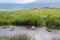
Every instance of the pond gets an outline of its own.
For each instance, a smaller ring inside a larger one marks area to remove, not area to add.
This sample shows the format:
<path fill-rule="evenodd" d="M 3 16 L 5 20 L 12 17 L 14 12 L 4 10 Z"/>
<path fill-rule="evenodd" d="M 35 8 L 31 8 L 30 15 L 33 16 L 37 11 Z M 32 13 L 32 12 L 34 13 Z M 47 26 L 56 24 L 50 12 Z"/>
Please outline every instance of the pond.
<path fill-rule="evenodd" d="M 0 36 L 12 36 L 16 35 L 27 34 L 30 38 L 31 36 L 31 40 L 60 40 L 60 30 L 49 30 L 51 31 L 46 30 L 46 27 L 36 28 L 36 30 L 25 29 L 27 28 L 23 26 L 14 26 L 13 25 L 14 29 L 15 30 L 11 31 L 11 26 L 8 27 L 9 26 L 6 26 L 2 27 L 0 27 Z M 5 27 L 6 27 L 7 28 L 3 28 Z"/>

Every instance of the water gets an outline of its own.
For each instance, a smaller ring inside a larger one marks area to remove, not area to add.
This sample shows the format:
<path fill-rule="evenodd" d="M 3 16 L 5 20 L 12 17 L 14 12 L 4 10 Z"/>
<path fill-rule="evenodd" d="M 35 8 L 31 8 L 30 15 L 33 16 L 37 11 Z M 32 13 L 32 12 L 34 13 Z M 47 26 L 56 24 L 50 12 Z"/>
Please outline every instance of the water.
<path fill-rule="evenodd" d="M 27 32 L 25 27 L 15 27 L 14 25 L 14 29 L 15 30 L 11 31 L 12 30 L 11 27 L 13 26 L 7 26 L 7 28 L 0 27 L 0 35 L 3 36 L 13 36 L 19 34 L 25 34 Z M 6 26 L 5 25 L 5 27 L 6 27 Z"/>
<path fill-rule="evenodd" d="M 34 3 L 28 4 L 15 4 L 9 3 L 11 4 L 4 3 L 6 4 L 3 3 L 1 4 L 0 5 L 0 9 L 3 10 L 17 10 L 22 9 L 33 8 L 41 8 L 45 7 L 45 4 L 41 3 L 43 4 L 38 3 L 40 4 L 36 3 L 38 4 Z"/>
<path fill-rule="evenodd" d="M 45 31 L 43 27 L 42 29 L 39 29 L 30 33 L 31 37 L 31 40 L 60 40 L 60 31 L 56 32 L 55 30 L 53 31 L 52 29 L 52 32 Z"/>
<path fill-rule="evenodd" d="M 46 31 L 46 27 L 38 28 L 36 30 L 32 30 L 28 29 L 27 31 L 26 27 L 21 26 L 19 27 L 14 26 L 15 30 L 14 31 L 10 31 L 11 29 L 12 28 L 7 26 L 7 28 L 3 29 L 4 28 L 0 27 L 0 36 L 5 36 L 3 35 L 8 36 L 13 36 L 19 34 L 19 35 L 23 34 L 27 34 L 28 36 L 29 38 L 30 36 L 30 40 L 60 40 L 60 30 L 51 30 L 51 32 Z"/>
<path fill-rule="evenodd" d="M 34 3 L 24 4 L 19 4 L 7 3 L 0 3 L 0 10 L 14 10 L 21 9 L 34 8 L 38 8 L 51 7 L 56 8 L 60 8 L 60 4 L 59 6 L 60 3 L 53 3 L 55 2 L 51 3 L 44 3 L 36 2 L 38 3 Z"/>

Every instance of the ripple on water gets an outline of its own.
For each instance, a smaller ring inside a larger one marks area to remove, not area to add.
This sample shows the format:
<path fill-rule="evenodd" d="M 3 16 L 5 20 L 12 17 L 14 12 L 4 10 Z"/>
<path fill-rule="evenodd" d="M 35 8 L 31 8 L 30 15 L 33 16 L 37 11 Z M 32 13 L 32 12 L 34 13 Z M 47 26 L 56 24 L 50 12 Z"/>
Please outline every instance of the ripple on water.
<path fill-rule="evenodd" d="M 46 28 L 45 27 L 41 28 L 37 28 L 36 30 L 28 30 L 24 27 L 14 27 L 14 31 L 9 31 L 11 30 L 10 26 L 9 28 L 1 29 L 1 26 L 0 29 L 0 35 L 5 36 L 3 35 L 10 36 L 11 36 L 19 34 L 21 35 L 22 34 L 27 34 L 30 38 L 31 36 L 31 40 L 34 40 L 32 39 L 37 40 L 52 40 L 56 39 L 56 40 L 60 39 L 60 30 L 51 30 L 51 32 L 46 31 Z"/>

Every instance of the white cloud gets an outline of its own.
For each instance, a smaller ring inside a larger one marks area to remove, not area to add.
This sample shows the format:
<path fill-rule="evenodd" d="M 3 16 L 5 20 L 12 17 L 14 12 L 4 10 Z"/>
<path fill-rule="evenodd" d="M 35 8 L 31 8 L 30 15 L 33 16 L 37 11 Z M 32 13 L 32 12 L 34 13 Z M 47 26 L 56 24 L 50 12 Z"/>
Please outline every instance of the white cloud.
<path fill-rule="evenodd" d="M 20 4 L 21 3 L 28 3 L 38 1 L 36 0 L 21 0 Z"/>
<path fill-rule="evenodd" d="M 22 4 L 29 3 L 37 1 L 38 0 L 0 0 L 0 3 L 21 3 Z"/>
<path fill-rule="evenodd" d="M 46 3 L 46 2 L 50 3 L 48 2 L 60 2 L 60 0 L 0 0 L 0 3 L 17 3 L 22 4 L 34 2 Z"/>

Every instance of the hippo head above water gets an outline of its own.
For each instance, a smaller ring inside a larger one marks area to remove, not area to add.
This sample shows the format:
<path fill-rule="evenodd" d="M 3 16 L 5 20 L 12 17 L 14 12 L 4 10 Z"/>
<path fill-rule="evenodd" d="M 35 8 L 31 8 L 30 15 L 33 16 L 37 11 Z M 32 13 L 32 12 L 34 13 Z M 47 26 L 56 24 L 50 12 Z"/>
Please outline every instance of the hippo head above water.
<path fill-rule="evenodd" d="M 32 26 L 32 30 L 36 30 L 35 26 Z"/>

